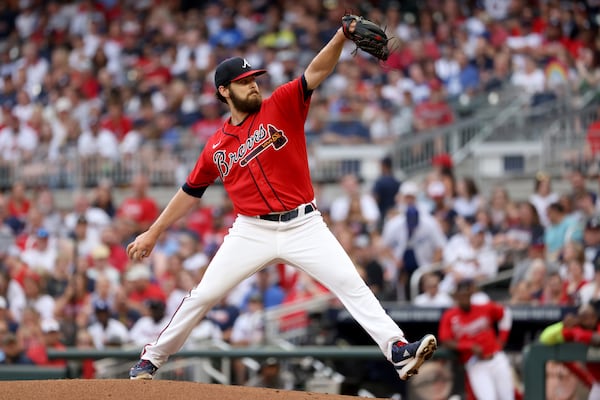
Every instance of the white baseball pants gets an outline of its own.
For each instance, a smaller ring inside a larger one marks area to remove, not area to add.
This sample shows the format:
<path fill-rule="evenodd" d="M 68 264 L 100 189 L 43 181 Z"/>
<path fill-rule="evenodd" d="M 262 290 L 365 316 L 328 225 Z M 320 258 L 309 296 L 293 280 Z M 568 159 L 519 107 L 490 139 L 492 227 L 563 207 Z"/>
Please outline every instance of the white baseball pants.
<path fill-rule="evenodd" d="M 594 384 L 593 384 L 588 396 L 588 400 L 600 400 L 600 383 L 595 382 Z"/>
<path fill-rule="evenodd" d="M 466 363 L 465 367 L 471 388 L 477 400 L 514 400 L 514 386 L 511 366 L 508 358 L 504 352 L 498 352 L 489 360 L 480 360 L 473 358 Z"/>
<path fill-rule="evenodd" d="M 387 314 L 377 299 L 359 275 L 352 261 L 326 224 L 318 210 L 286 222 L 275 222 L 239 215 L 208 267 L 201 281 L 182 301 L 168 325 L 153 343 L 145 345 L 141 358 L 151 361 L 157 367 L 163 365 L 169 357 L 181 348 L 192 330 L 212 307 L 233 287 L 265 266 L 281 261 L 299 268 L 315 278 L 335 294 L 353 317 L 375 341 L 389 361 L 389 350 L 393 342 L 404 339 L 404 333 Z"/>

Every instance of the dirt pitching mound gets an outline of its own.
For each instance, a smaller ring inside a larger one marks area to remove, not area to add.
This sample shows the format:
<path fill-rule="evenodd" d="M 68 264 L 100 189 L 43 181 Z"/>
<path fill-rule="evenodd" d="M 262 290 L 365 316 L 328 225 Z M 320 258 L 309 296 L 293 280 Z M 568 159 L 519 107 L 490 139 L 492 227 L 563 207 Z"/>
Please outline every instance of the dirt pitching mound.
<path fill-rule="evenodd" d="M 54 399 L 67 400 L 106 399 L 125 400 L 154 399 L 177 400 L 309 400 L 344 400 L 357 399 L 357 397 L 306 392 L 276 390 L 212 384 L 160 380 L 152 381 L 135 381 L 122 379 L 112 380 L 48 380 L 26 381 L 10 381 L 0 382 L 0 398 L 4 400 L 45 400 Z"/>

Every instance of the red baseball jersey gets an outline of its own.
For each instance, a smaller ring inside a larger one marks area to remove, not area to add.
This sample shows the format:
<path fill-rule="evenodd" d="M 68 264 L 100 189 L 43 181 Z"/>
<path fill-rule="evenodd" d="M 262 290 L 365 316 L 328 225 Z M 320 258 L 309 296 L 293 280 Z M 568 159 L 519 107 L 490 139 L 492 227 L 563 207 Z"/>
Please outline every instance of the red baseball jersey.
<path fill-rule="evenodd" d="M 302 76 L 277 88 L 269 98 L 263 100 L 262 106 L 258 112 L 250 115 L 239 125 L 232 125 L 230 119 L 209 139 L 182 189 L 190 195 L 200 197 L 206 188 L 220 177 L 237 213 L 250 216 L 292 210 L 301 204 L 311 202 L 314 196 L 308 165 L 308 159 L 305 139 L 304 126 L 310 103 L 311 92 L 307 90 L 305 78 Z"/>
<path fill-rule="evenodd" d="M 128 218 L 140 224 L 150 224 L 157 218 L 159 211 L 157 204 L 151 197 L 147 197 L 145 198 L 129 198 L 125 199 L 118 209 L 117 214 L 118 216 Z"/>
<path fill-rule="evenodd" d="M 473 354 L 472 350 L 472 346 L 476 344 L 482 347 L 483 356 L 490 356 L 502 349 L 499 340 L 506 342 L 512 324 L 512 320 L 509 313 L 506 312 L 503 306 L 493 302 L 480 305 L 472 305 L 470 311 L 464 311 L 457 307 L 452 308 L 445 311 L 440 322 L 439 331 L 439 338 L 441 342 L 455 340 L 457 344 L 460 358 L 462 362 L 466 362 Z M 498 324 L 499 332 L 499 338 L 496 333 L 496 324 Z"/>

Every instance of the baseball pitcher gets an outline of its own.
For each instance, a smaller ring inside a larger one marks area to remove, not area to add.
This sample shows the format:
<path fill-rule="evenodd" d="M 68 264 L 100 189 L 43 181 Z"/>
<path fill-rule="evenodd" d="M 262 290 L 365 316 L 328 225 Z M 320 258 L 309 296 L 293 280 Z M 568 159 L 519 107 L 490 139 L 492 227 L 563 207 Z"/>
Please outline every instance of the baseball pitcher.
<path fill-rule="evenodd" d="M 437 346 L 434 335 L 426 335 L 419 341 L 408 343 L 402 331 L 386 313 L 359 275 L 351 260 L 325 223 L 315 203 L 309 170 L 304 128 L 312 93 L 334 69 L 347 37 L 378 55 L 387 57 L 386 39 L 374 30 L 372 24 L 357 16 L 345 16 L 338 31 L 314 58 L 301 76 L 275 89 L 270 97 L 263 100 L 256 77 L 265 73 L 265 69 L 254 69 L 245 58 L 237 57 L 224 60 L 216 69 L 214 80 L 217 98 L 228 105 L 232 115 L 207 142 L 187 180 L 149 229 L 137 237 L 127 248 L 130 259 L 139 260 L 149 255 L 161 233 L 190 210 L 212 182 L 220 178 L 234 205 L 237 217 L 227 236 L 207 268 L 202 280 L 184 299 L 167 326 L 154 341 L 143 348 L 140 361 L 130 370 L 130 379 L 151 379 L 158 368 L 164 364 L 169 356 L 180 349 L 192 330 L 218 300 L 241 281 L 268 265 L 280 261 L 300 268 L 319 281 L 338 297 L 354 318 L 370 335 L 390 362 L 395 366 L 402 380 L 414 375 L 425 360 L 431 357 Z M 382 45 L 375 51 L 368 35 L 378 36 L 373 40 Z"/>

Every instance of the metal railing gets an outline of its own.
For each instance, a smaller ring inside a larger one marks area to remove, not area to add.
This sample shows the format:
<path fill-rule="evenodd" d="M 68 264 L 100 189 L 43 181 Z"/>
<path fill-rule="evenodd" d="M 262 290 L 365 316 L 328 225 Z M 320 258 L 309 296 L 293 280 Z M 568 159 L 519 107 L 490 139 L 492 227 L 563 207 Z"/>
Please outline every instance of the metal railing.
<path fill-rule="evenodd" d="M 529 101 L 527 96 L 509 92 L 506 97 L 508 100 L 489 107 L 469 118 L 448 126 L 425 132 L 419 132 L 409 137 L 404 137 L 398 140 L 392 150 L 395 169 L 399 169 L 406 174 L 412 174 L 418 171 L 429 167 L 432 159 L 436 154 L 443 153 L 451 154 L 456 164 L 462 162 L 470 153 L 473 146 L 489 138 L 494 134 L 498 135 L 513 132 L 520 126 L 525 124 L 523 116 L 523 109 Z"/>
<path fill-rule="evenodd" d="M 587 151 L 587 131 L 590 124 L 599 120 L 598 109 L 598 104 L 592 103 L 579 110 L 573 112 L 553 122 L 544 135 L 542 143 L 543 147 L 543 153 L 542 162 L 544 170 L 558 174 L 564 171 L 565 167 L 572 163 L 583 163 L 588 156 Z"/>
<path fill-rule="evenodd" d="M 310 299 L 283 305 L 267 309 L 264 313 L 265 319 L 265 336 L 268 343 L 278 343 L 282 340 L 294 343 L 298 343 L 304 339 L 308 332 L 308 314 L 311 313 L 324 311 L 330 306 L 331 302 L 336 296 L 330 293 L 315 296 Z"/>

